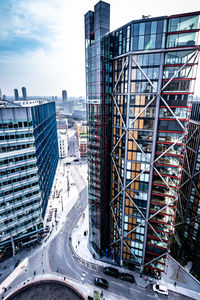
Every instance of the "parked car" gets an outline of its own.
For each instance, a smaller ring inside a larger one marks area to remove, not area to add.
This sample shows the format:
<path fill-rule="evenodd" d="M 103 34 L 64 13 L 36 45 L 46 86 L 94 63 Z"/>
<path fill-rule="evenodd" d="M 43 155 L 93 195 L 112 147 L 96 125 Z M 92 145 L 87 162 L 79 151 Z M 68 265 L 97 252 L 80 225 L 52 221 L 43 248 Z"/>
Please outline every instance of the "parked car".
<path fill-rule="evenodd" d="M 118 278 L 119 276 L 119 271 L 117 269 L 110 267 L 105 267 L 103 273 L 104 271 L 104 274 L 114 277 Z"/>
<path fill-rule="evenodd" d="M 96 277 L 94 281 L 94 284 L 100 287 L 107 289 L 109 286 L 108 281 L 106 279 L 102 278 Z"/>
<path fill-rule="evenodd" d="M 133 275 L 126 273 L 121 273 L 120 276 L 121 279 L 125 281 L 127 281 L 133 283 L 135 282 L 135 279 Z"/>
<path fill-rule="evenodd" d="M 168 290 L 165 286 L 158 284 L 154 284 L 153 286 L 153 290 L 158 293 L 163 294 L 167 296 L 168 296 Z"/>

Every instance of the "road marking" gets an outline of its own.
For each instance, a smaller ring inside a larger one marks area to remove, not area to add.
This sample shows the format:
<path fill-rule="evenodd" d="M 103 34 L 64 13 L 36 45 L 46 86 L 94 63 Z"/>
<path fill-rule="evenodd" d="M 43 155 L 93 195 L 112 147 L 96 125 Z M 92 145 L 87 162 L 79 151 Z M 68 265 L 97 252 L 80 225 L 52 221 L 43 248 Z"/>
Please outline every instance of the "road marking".
<path fill-rule="evenodd" d="M 116 284 L 120 286 L 122 286 L 122 283 L 119 283 L 112 281 L 109 282 Z"/>
<path fill-rule="evenodd" d="M 132 289 L 132 291 L 141 293 L 142 292 L 136 289 L 130 288 L 131 291 Z"/>

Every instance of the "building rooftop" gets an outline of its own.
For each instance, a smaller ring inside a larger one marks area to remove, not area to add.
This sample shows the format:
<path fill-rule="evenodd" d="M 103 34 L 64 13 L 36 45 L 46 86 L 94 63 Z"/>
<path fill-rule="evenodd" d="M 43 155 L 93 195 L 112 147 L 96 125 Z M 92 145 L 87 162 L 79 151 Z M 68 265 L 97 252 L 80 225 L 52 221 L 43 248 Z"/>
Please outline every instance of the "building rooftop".
<path fill-rule="evenodd" d="M 60 280 L 50 279 L 44 280 L 46 279 L 42 279 L 40 280 L 34 281 L 18 289 L 12 293 L 12 294 L 5 298 L 7 300 L 25 300 L 30 299 L 35 300 L 42 299 L 49 300 L 53 299 L 72 300 L 85 300 L 85 297 L 78 291 L 73 287 L 69 284 L 64 281 Z"/>

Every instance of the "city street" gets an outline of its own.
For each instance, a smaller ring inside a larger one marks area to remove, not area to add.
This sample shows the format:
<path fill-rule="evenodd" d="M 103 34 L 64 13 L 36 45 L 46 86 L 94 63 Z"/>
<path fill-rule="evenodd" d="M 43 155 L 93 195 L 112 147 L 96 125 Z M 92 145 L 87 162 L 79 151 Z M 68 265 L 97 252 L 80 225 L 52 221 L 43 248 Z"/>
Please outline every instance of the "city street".
<path fill-rule="evenodd" d="M 6 295 L 15 289 L 18 285 L 23 285 L 38 277 L 42 276 L 47 278 L 51 275 L 61 277 L 74 283 L 87 295 L 92 295 L 94 290 L 100 291 L 103 289 L 97 288 L 94 284 L 95 277 L 104 277 L 109 283 L 109 287 L 107 291 L 104 290 L 104 296 L 106 300 L 115 299 L 166 299 L 166 296 L 157 294 L 153 291 L 151 286 L 144 288 L 134 284 L 130 283 L 108 276 L 103 273 L 103 268 L 98 261 L 94 263 L 84 260 L 75 254 L 72 245 L 72 231 L 77 225 L 80 218 L 83 218 L 84 211 L 87 206 L 87 185 L 80 173 L 83 171 L 83 163 L 86 164 L 85 161 L 73 163 L 67 167 L 67 171 L 62 165 L 68 159 L 63 159 L 59 169 L 69 173 L 75 183 L 77 192 L 77 197 L 72 204 L 64 217 L 60 217 L 59 222 L 60 227 L 53 230 L 53 235 L 43 242 L 41 246 L 25 259 L 6 280 L 1 285 L 1 293 L 3 287 L 6 287 L 7 291 L 4 295 Z M 73 132 L 70 133 L 69 153 L 74 153 L 74 149 L 76 149 Z M 188 297 L 169 291 L 169 299 L 193 299 Z M 66 200 L 67 193 L 63 193 L 63 201 L 66 206 L 69 202 L 74 193 L 71 187 L 71 196 Z M 61 173 L 59 176 L 63 177 L 63 181 L 65 179 L 64 174 Z M 60 208 L 59 213 L 63 213 Z M 76 246 L 81 247 L 81 244 Z"/>
<path fill-rule="evenodd" d="M 158 295 L 153 292 L 151 287 L 144 289 L 133 284 L 126 282 L 120 280 L 103 274 L 103 267 L 87 262 L 80 262 L 76 257 L 72 251 L 69 240 L 70 236 L 71 229 L 75 226 L 79 218 L 81 217 L 82 209 L 86 206 L 87 192 L 86 187 L 80 194 L 80 195 L 75 207 L 70 213 L 64 226 L 61 233 L 55 237 L 51 244 L 49 248 L 49 262 L 51 271 L 59 273 L 75 279 L 80 280 L 84 279 L 84 284 L 89 284 L 93 286 L 94 278 L 99 276 L 107 279 L 109 283 L 108 291 L 115 295 L 119 295 L 128 299 L 166 299 L 166 296 L 162 295 Z M 191 299 L 178 294 L 170 292 L 170 299 Z M 96 289 L 95 285 L 93 289 Z"/>

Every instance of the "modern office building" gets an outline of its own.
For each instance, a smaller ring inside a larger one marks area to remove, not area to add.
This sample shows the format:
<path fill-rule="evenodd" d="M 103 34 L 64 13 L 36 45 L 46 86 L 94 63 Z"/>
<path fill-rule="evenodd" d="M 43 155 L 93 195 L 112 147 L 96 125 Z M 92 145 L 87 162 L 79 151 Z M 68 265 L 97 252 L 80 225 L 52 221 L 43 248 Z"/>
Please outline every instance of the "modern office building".
<path fill-rule="evenodd" d="M 186 141 L 186 152 L 184 158 L 179 198 L 179 203 L 177 208 L 175 232 L 178 238 L 174 241 L 177 243 L 173 245 L 173 254 L 185 263 L 192 260 L 192 267 L 191 271 L 193 275 L 200 279 L 200 101 L 193 101 L 191 104 L 191 116 L 188 128 L 188 137 Z"/>
<path fill-rule="evenodd" d="M 64 90 L 62 92 L 62 101 L 64 104 L 67 100 L 67 92 L 68 91 Z"/>
<path fill-rule="evenodd" d="M 22 98 L 23 100 L 27 100 L 27 92 L 26 87 L 22 87 Z"/>
<path fill-rule="evenodd" d="M 19 96 L 18 89 L 14 89 L 14 94 L 16 102 L 18 99 L 19 101 Z"/>
<path fill-rule="evenodd" d="M 16 251 L 21 247 L 40 239 L 43 229 L 43 219 L 45 212 L 58 161 L 58 148 L 56 123 L 55 102 L 39 104 L 29 101 L 29 105 L 21 103 L 6 106 L 0 108 L 0 206 L 0 260 L 5 256 Z"/>
<path fill-rule="evenodd" d="M 95 6 L 94 11 L 89 11 L 85 16 L 86 77 L 87 83 L 88 150 L 88 170 L 89 181 L 88 186 L 90 231 L 89 236 L 89 248 L 101 257 L 113 252 L 115 261 L 124 266 L 138 265 L 141 271 L 166 271 L 168 255 L 173 237 L 177 203 L 185 151 L 185 143 L 188 133 L 187 127 L 189 119 L 188 101 L 193 94 L 196 74 L 199 45 L 198 39 L 199 25 L 199 12 L 195 12 L 177 15 L 135 20 L 109 34 L 109 27 L 110 5 L 100 0 Z"/>

